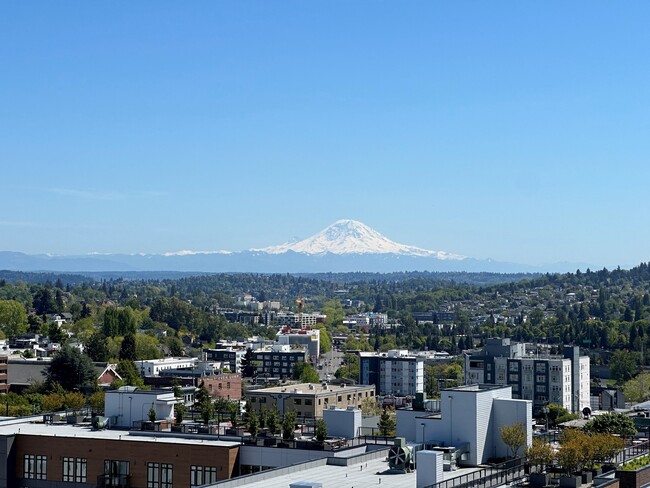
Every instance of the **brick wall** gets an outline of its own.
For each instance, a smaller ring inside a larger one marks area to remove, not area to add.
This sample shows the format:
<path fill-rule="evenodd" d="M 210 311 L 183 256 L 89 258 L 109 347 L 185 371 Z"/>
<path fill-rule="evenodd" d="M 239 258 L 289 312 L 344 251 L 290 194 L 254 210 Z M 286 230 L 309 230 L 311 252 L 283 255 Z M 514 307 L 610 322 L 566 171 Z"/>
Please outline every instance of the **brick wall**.
<path fill-rule="evenodd" d="M 190 465 L 216 466 L 218 479 L 228 479 L 237 474 L 236 460 L 239 447 L 195 445 L 165 442 L 164 438 L 141 438 L 137 440 L 116 440 L 24 435 L 18 434 L 16 440 L 16 477 L 23 478 L 23 460 L 25 454 L 42 455 L 47 456 L 47 480 L 63 481 L 63 457 L 83 458 L 87 460 L 87 483 L 96 483 L 97 477 L 104 473 L 104 460 L 130 461 L 131 486 L 142 487 L 147 486 L 147 462 L 173 464 L 173 486 L 190 486 Z"/>

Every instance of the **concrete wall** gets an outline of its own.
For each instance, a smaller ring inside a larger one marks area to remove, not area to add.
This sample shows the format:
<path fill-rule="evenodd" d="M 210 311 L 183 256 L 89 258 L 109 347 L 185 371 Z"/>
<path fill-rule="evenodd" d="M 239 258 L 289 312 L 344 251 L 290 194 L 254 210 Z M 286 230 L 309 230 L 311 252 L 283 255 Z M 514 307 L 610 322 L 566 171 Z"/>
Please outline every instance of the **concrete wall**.
<path fill-rule="evenodd" d="M 111 418 L 111 422 L 116 421 L 112 426 L 121 427 L 132 427 L 133 422 L 148 420 L 148 414 L 153 402 L 157 420 L 168 419 L 173 418 L 174 412 L 173 405 L 168 405 L 156 402 L 156 396 L 150 393 L 138 394 L 138 392 L 130 392 L 107 391 L 105 398 L 105 415 Z"/>
<path fill-rule="evenodd" d="M 347 439 L 356 437 L 362 424 L 362 415 L 361 410 L 356 409 L 352 410 L 345 409 L 329 409 L 323 411 L 323 417 L 327 425 L 328 436 L 338 437 L 342 437 Z"/>
<path fill-rule="evenodd" d="M 494 399 L 494 413 L 493 434 L 495 450 L 491 455 L 495 457 L 507 457 L 511 455 L 510 450 L 501 439 L 500 431 L 501 427 L 520 423 L 524 425 L 526 432 L 526 445 L 532 444 L 532 425 L 531 421 L 532 415 L 532 404 L 526 400 L 504 399 Z M 517 454 L 523 456 L 524 447 L 521 447 Z"/>
<path fill-rule="evenodd" d="M 327 451 L 283 448 L 269 448 L 254 446 L 241 446 L 239 453 L 239 465 L 271 467 L 282 467 L 328 457 Z"/>

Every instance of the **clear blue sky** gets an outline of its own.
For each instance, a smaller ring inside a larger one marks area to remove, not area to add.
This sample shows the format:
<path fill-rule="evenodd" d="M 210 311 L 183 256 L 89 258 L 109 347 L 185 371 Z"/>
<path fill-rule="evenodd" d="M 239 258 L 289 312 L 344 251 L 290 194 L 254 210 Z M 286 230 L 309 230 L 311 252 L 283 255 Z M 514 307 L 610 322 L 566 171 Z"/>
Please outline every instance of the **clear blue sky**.
<path fill-rule="evenodd" d="M 160 252 L 180 250 L 236 250 L 278 244 L 295 236 L 304 238 L 343 217 L 360 220 L 399 242 L 476 257 L 533 264 L 561 261 L 584 262 L 598 266 L 631 265 L 650 260 L 650 164 L 650 2 L 361 1 L 260 1 L 220 2 L 3 2 L 0 6 L 0 250 L 70 254 L 92 252 Z"/>

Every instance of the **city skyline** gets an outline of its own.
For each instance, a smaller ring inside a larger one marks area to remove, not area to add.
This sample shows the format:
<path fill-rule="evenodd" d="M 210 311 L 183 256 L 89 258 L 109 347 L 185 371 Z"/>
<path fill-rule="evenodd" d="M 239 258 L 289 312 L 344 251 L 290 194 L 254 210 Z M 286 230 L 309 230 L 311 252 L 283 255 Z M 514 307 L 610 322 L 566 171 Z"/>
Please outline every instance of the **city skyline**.
<path fill-rule="evenodd" d="M 543 5 L 460 3 L 293 2 L 197 3 L 191 7 L 164 2 L 123 6 L 36 2 L 0 6 L 0 62 L 8 67 L 0 84 L 0 158 L 3 168 L 0 251 L 64 254 L 240 250 L 267 247 L 310 236 L 339 219 L 357 219 L 400 243 L 472 257 L 536 265 L 563 261 L 588 263 L 594 267 L 633 266 L 649 259 L 650 230 L 641 223 L 650 206 L 643 196 L 650 180 L 646 162 L 650 70 L 643 61 L 650 36 L 644 25 L 650 6 L 634 1 L 622 9 L 604 4 L 548 2 Z"/>

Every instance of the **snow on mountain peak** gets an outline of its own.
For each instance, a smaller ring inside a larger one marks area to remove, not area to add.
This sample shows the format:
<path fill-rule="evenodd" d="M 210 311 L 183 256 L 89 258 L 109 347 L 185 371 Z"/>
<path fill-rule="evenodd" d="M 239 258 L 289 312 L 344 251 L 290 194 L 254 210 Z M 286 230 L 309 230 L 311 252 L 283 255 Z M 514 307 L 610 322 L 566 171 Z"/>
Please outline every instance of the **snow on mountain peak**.
<path fill-rule="evenodd" d="M 320 232 L 302 241 L 264 248 L 258 250 L 271 254 L 279 254 L 291 251 L 304 254 L 313 255 L 329 253 L 336 254 L 398 254 L 412 256 L 429 256 L 445 260 L 456 260 L 463 259 L 463 256 L 447 253 L 443 251 L 434 251 L 412 246 L 396 243 L 377 231 L 358 221 L 347 219 L 337 221 Z"/>

